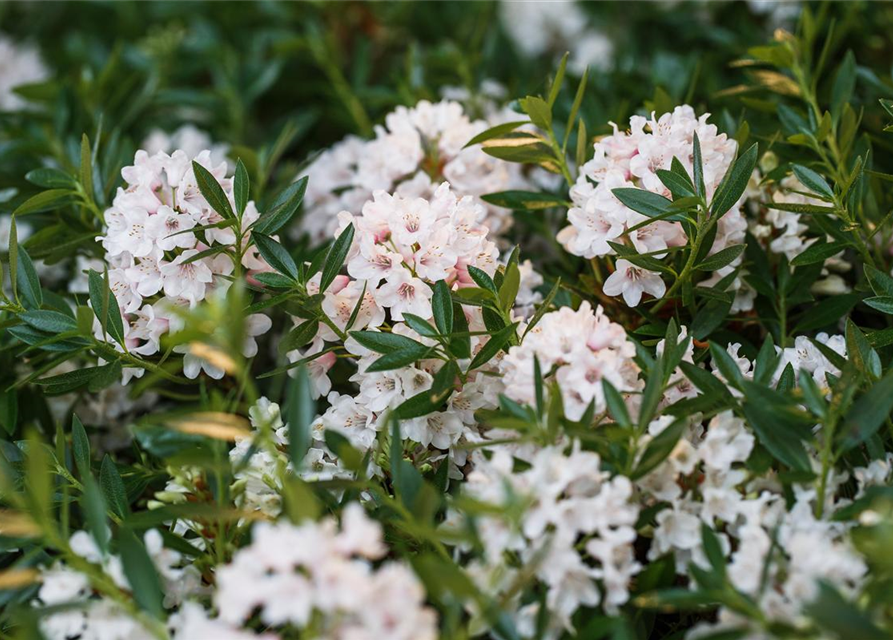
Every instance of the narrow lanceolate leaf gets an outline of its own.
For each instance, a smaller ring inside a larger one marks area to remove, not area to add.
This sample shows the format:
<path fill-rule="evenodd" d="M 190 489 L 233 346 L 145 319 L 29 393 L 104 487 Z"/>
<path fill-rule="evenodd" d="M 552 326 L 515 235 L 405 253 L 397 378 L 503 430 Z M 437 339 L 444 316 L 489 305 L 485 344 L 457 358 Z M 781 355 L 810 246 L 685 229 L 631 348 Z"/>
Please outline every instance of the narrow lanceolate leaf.
<path fill-rule="evenodd" d="M 732 263 L 744 252 L 745 244 L 741 244 L 728 247 L 714 254 L 709 256 L 696 266 L 695 269 L 705 271 L 715 271 Z"/>
<path fill-rule="evenodd" d="M 309 179 L 305 176 L 283 190 L 277 197 L 267 212 L 261 216 L 251 229 L 267 235 L 272 235 L 288 224 L 302 203 Z"/>
<path fill-rule="evenodd" d="M 387 371 L 407 366 L 431 356 L 430 355 L 434 348 L 421 345 L 415 347 L 410 347 L 391 352 L 382 356 L 372 363 L 366 370 L 368 373 Z"/>
<path fill-rule="evenodd" d="M 289 452 L 293 467 L 298 470 L 311 443 L 311 424 L 315 414 L 315 403 L 312 397 L 309 375 L 305 366 L 301 365 L 297 369 L 294 377 L 289 379 L 286 392 L 286 404 L 285 417 L 288 426 L 289 440 Z"/>
<path fill-rule="evenodd" d="M 568 200 L 564 197 L 546 193 L 511 190 L 483 195 L 481 199 L 492 205 L 518 210 L 536 211 L 556 207 L 569 207 Z"/>
<path fill-rule="evenodd" d="M 129 511 L 129 506 L 124 485 L 116 466 L 107 453 L 103 458 L 100 469 L 100 485 L 107 505 L 111 511 L 123 519 Z"/>
<path fill-rule="evenodd" d="M 714 195 L 710 208 L 712 217 L 721 217 L 733 207 L 743 195 L 756 165 L 759 146 L 755 143 L 732 163 Z"/>
<path fill-rule="evenodd" d="M 465 147 L 470 147 L 488 140 L 502 136 L 511 132 L 521 126 L 528 124 L 528 120 L 519 120 L 500 124 L 488 129 L 473 137 L 470 141 L 465 144 Z"/>
<path fill-rule="evenodd" d="M 843 449 L 847 450 L 857 446 L 876 433 L 893 411 L 893 370 L 891 370 L 879 381 L 874 384 L 869 391 L 857 400 L 844 418 L 844 434 Z"/>
<path fill-rule="evenodd" d="M 811 192 L 818 195 L 824 199 L 833 200 L 833 191 L 821 175 L 809 168 L 801 165 L 793 165 L 793 172 L 799 181 Z"/>
<path fill-rule="evenodd" d="M 702 154 L 698 135 L 695 131 L 693 135 L 693 183 L 696 195 L 702 198 L 706 199 L 706 189 L 704 179 L 704 175 Z"/>
<path fill-rule="evenodd" d="M 20 301 L 27 309 L 36 309 L 40 307 L 43 301 L 43 297 L 39 279 L 35 268 L 32 261 L 24 247 L 19 246 L 17 249 L 17 263 L 15 271 L 16 287 Z"/>
<path fill-rule="evenodd" d="M 70 199 L 72 195 L 71 189 L 63 188 L 61 189 L 52 189 L 38 193 L 27 200 L 17 207 L 13 212 L 13 216 L 22 216 L 49 210 L 57 208 Z"/>
<path fill-rule="evenodd" d="M 432 301 L 432 307 L 435 323 L 440 333 L 445 336 L 449 335 L 452 331 L 453 325 L 453 311 L 451 294 L 449 287 L 443 279 L 435 283 Z"/>
<path fill-rule="evenodd" d="M 670 212 L 673 202 L 662 195 L 641 189 L 631 188 L 617 188 L 612 190 L 613 195 L 622 203 L 629 208 L 643 215 L 650 217 L 656 217 Z"/>
<path fill-rule="evenodd" d="M 847 247 L 847 244 L 840 242 L 823 242 L 812 245 L 791 260 L 791 266 L 803 266 L 823 262 L 827 259 L 839 253 Z"/>
<path fill-rule="evenodd" d="M 320 294 L 326 291 L 340 271 L 350 250 L 354 235 L 354 227 L 351 222 L 342 232 L 334 242 L 328 252 L 322 269 L 322 273 L 320 285 Z"/>
<path fill-rule="evenodd" d="M 483 347 L 475 356 L 466 371 L 471 371 L 481 366 L 497 355 L 500 350 L 508 344 L 516 329 L 518 323 L 514 323 L 505 327 L 491 336 L 487 343 Z"/>
<path fill-rule="evenodd" d="M 123 571 L 132 590 L 134 599 L 142 610 L 157 618 L 162 618 L 163 614 L 161 583 L 155 566 L 145 547 L 130 528 L 122 528 L 119 533 L 118 542 Z"/>
<path fill-rule="evenodd" d="M 72 453 L 77 470 L 81 478 L 85 478 L 91 475 L 91 462 L 90 443 L 83 425 L 77 415 L 72 415 Z"/>
<path fill-rule="evenodd" d="M 278 272 L 296 282 L 299 276 L 298 268 L 294 260 L 285 248 L 278 242 L 272 238 L 256 231 L 252 231 L 251 236 L 258 250 L 267 263 Z"/>
<path fill-rule="evenodd" d="M 107 279 L 94 270 L 89 270 L 88 277 L 89 296 L 92 308 L 104 331 L 119 343 L 123 341 L 124 333 L 122 316 L 116 299 L 108 285 Z"/>
<path fill-rule="evenodd" d="M 229 219 L 236 217 L 228 198 L 216 178 L 205 168 L 195 161 L 192 164 L 197 184 L 202 195 L 211 207 L 215 211 L 223 217 Z"/>
<path fill-rule="evenodd" d="M 240 218 L 245 210 L 249 199 L 250 185 L 249 177 L 246 168 L 240 158 L 237 162 L 234 178 L 233 187 L 234 198 L 236 206 L 236 212 Z"/>
<path fill-rule="evenodd" d="M 81 142 L 80 165 L 80 182 L 88 200 L 92 202 L 95 196 L 93 180 L 93 162 L 90 142 L 87 135 L 83 133 Z"/>
<path fill-rule="evenodd" d="M 679 418 L 673 422 L 648 443 L 632 475 L 634 480 L 644 476 L 661 464 L 670 454 L 675 447 L 685 430 L 688 424 L 687 418 Z"/>
<path fill-rule="evenodd" d="M 427 349 L 427 346 L 408 337 L 393 333 L 387 332 L 363 331 L 350 332 L 350 336 L 356 340 L 359 344 L 373 351 L 383 354 L 388 354 L 397 351 L 415 348 L 418 349 Z"/>
<path fill-rule="evenodd" d="M 33 309 L 19 315 L 20 319 L 36 329 L 53 334 L 59 334 L 68 331 L 77 331 L 77 323 L 73 318 L 57 311 Z"/>
<path fill-rule="evenodd" d="M 685 198 L 695 196 L 694 189 L 689 179 L 675 172 L 661 169 L 658 169 L 656 174 L 663 184 L 668 188 L 675 199 Z"/>

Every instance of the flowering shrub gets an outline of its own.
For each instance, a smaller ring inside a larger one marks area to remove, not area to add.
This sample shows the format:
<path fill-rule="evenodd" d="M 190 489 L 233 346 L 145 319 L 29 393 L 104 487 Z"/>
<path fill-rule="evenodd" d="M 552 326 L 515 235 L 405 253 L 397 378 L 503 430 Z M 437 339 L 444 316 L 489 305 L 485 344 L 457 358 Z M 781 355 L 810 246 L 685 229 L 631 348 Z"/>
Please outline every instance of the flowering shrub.
<path fill-rule="evenodd" d="M 58 5 L 59 16 L 37 15 L 29 5 L 0 8 L 20 30 L 0 37 L 0 428 L 0 636 L 57 640 L 701 639 L 878 639 L 893 636 L 893 572 L 886 554 L 893 539 L 893 232 L 892 83 L 888 76 L 887 5 L 708 4 L 502 3 L 380 4 L 100 5 L 106 22 L 93 20 L 97 5 Z"/>

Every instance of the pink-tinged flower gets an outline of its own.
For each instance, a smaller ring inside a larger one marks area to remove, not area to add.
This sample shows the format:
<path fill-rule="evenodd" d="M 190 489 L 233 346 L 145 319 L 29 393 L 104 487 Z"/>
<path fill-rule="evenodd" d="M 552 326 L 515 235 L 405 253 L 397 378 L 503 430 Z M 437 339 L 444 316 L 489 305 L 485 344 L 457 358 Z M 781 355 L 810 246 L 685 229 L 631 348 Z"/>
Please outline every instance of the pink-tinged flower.
<path fill-rule="evenodd" d="M 389 308 L 393 319 L 402 321 L 404 313 L 411 313 L 426 318 L 431 316 L 431 307 L 430 300 L 433 294 L 432 289 L 421 279 L 411 276 L 408 270 L 404 269 L 395 273 L 390 280 L 383 285 L 377 292 L 377 300 L 381 306 Z"/>
<path fill-rule="evenodd" d="M 622 295 L 627 305 L 631 307 L 637 306 L 641 300 L 643 293 L 648 293 L 657 298 L 662 297 L 666 291 L 666 285 L 657 273 L 635 266 L 625 259 L 618 259 L 616 263 L 616 271 L 604 282 L 603 291 L 606 295 L 614 296 Z"/>

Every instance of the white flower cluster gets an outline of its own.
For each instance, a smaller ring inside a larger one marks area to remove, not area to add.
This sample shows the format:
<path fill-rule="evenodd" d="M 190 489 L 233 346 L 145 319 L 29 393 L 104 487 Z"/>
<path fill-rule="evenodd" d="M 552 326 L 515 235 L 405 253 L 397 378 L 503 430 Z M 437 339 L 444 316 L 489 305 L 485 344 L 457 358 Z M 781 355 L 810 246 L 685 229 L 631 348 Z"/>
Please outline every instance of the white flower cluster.
<path fill-rule="evenodd" d="M 149 640 L 154 637 L 113 599 L 107 597 L 95 598 L 88 575 L 70 568 L 60 561 L 42 572 L 41 584 L 35 605 L 39 607 L 57 607 L 61 609 L 40 617 L 40 629 L 46 640 L 69 640 L 73 638 L 94 638 L 98 640 Z M 162 581 L 165 608 L 177 607 L 188 597 L 199 596 L 203 591 L 200 572 L 196 566 L 186 563 L 179 552 L 164 548 L 161 534 L 156 530 L 149 530 L 144 537 L 146 549 Z M 121 589 L 132 590 L 119 557 L 103 553 L 91 535 L 82 530 L 72 534 L 69 544 L 72 551 L 104 573 Z M 70 608 L 61 605 L 75 605 Z"/>
<path fill-rule="evenodd" d="M 190 156 L 180 149 L 171 155 L 161 151 L 153 155 L 138 150 L 133 165 L 121 170 L 126 186 L 118 190 L 112 205 L 105 213 L 106 234 L 99 238 L 106 252 L 109 286 L 125 319 L 125 339 L 130 351 L 144 357 L 159 353 L 162 335 L 179 331 L 183 323 L 179 310 L 193 307 L 212 294 L 225 292 L 230 283 L 225 279 L 235 269 L 230 257 L 220 253 L 194 259 L 201 252 L 219 245 L 234 245 L 237 235 L 232 227 L 214 227 L 224 218 L 210 206 L 199 190 Z M 268 331 L 272 323 L 264 314 L 254 314 L 247 319 L 244 355 L 249 358 L 258 352 L 255 337 Z M 184 374 L 191 378 L 197 377 L 202 369 L 211 377 L 218 379 L 224 376 L 224 370 L 190 352 L 184 356 Z M 193 159 L 213 175 L 232 204 L 232 180 L 226 178 L 226 164 L 212 166 L 209 151 L 203 151 Z M 270 269 L 244 236 L 242 266 L 250 273 Z M 260 216 L 254 204 L 249 202 L 242 217 L 242 232 Z M 143 369 L 125 369 L 125 381 L 132 375 L 142 375 Z M 189 348 L 182 345 L 175 350 L 185 353 Z M 97 321 L 96 330 L 100 336 L 103 330 Z"/>
<path fill-rule="evenodd" d="M 16 43 L 8 37 L 0 36 L 0 111 L 13 111 L 23 108 L 26 104 L 25 100 L 14 92 L 15 88 L 24 85 L 42 82 L 47 79 L 48 73 L 37 50 L 29 46 Z"/>
<path fill-rule="evenodd" d="M 748 223 L 749 232 L 772 253 L 784 255 L 789 262 L 817 242 L 819 238 L 807 236 L 808 227 L 803 220 L 803 214 L 769 208 L 761 205 L 770 204 L 829 206 L 825 201 L 807 195 L 809 191 L 795 175 L 789 175 L 778 182 L 765 185 L 754 193 L 749 194 L 752 203 L 751 210 L 755 210 Z M 814 283 L 811 290 L 815 293 L 831 295 L 850 292 L 850 288 L 841 275 L 852 269 L 852 263 L 842 258 L 843 251 L 823 261 L 822 279 Z"/>
<path fill-rule="evenodd" d="M 865 564 L 845 538 L 849 525 L 833 521 L 833 512 L 849 501 L 834 498 L 835 489 L 846 480 L 846 475 L 832 475 L 825 520 L 814 516 L 815 488 L 796 486 L 793 507 L 788 507 L 780 484 L 771 477 L 754 479 L 743 466 L 753 450 L 755 439 L 743 421 L 728 411 L 712 418 L 705 430 L 699 422 L 692 423 L 667 460 L 637 484 L 654 501 L 668 502 L 670 506 L 658 512 L 649 561 L 673 552 L 678 573 L 686 575 L 689 562 L 709 570 L 710 565 L 703 547 L 702 522 L 715 530 L 723 553 L 728 559 L 727 571 L 732 586 L 755 599 L 769 619 L 796 624 L 801 620 L 802 608 L 814 601 L 820 581 L 828 581 L 846 594 L 852 594 L 867 571 Z M 723 609 L 719 617 L 719 628 L 735 627 L 747 621 L 729 610 Z M 649 425 L 649 436 L 658 436 L 672 419 L 662 418 Z M 717 631 L 717 625 L 706 625 L 706 629 Z M 702 629 L 689 636 L 699 638 Z"/>
<path fill-rule="evenodd" d="M 588 258 L 615 254 L 608 242 L 628 245 L 639 253 L 661 258 L 669 248 L 686 245 L 686 237 L 679 223 L 661 220 L 637 227 L 650 219 L 628 208 L 611 191 L 618 188 L 640 188 L 668 197 L 670 192 L 657 175 L 657 170 L 669 170 L 675 157 L 689 174 L 693 175 L 693 136 L 697 133 L 702 154 L 704 181 L 708 199 L 712 196 L 735 157 L 737 144 L 707 121 L 709 114 L 698 117 L 690 106 L 683 105 L 659 117 L 632 116 L 629 132 L 622 132 L 614 125 L 614 134 L 595 142 L 595 156 L 583 166 L 579 177 L 570 194 L 573 204 L 568 213 L 568 225 L 558 235 L 558 239 L 570 253 Z M 666 286 L 658 274 L 636 266 L 624 259 L 618 259 L 615 272 L 604 282 L 604 293 L 611 296 L 622 295 L 627 305 L 636 306 L 645 292 L 659 299 L 666 292 Z M 747 226 L 739 201 L 718 221 L 716 237 L 709 253 L 714 253 L 734 244 L 743 243 Z M 735 270 L 733 264 L 716 271 L 714 277 L 720 278 Z"/>
<path fill-rule="evenodd" d="M 504 0 L 500 8 L 501 21 L 514 45 L 528 58 L 540 58 L 546 53 L 562 54 L 570 48 L 571 52 L 568 62 L 568 69 L 577 75 L 581 75 L 587 66 L 602 70 L 608 70 L 614 65 L 614 46 L 612 40 L 602 31 L 590 25 L 582 4 L 572 0 L 541 2 L 516 2 Z"/>
<path fill-rule="evenodd" d="M 621 392 L 636 391 L 642 387 L 638 377 L 639 369 L 633 360 L 635 348 L 621 325 L 611 322 L 599 307 L 593 312 L 588 302 L 583 302 L 577 311 L 567 307 L 545 314 L 541 320 L 525 337 L 521 345 L 512 347 L 501 361 L 500 368 L 508 397 L 524 404 L 533 404 L 535 400 L 534 360 L 538 359 L 541 371 L 545 377 L 554 370 L 554 379 L 560 384 L 566 416 L 578 421 L 593 402 L 597 413 L 606 409 L 602 381 L 606 380 Z"/>
<path fill-rule="evenodd" d="M 481 459 L 463 486 L 464 493 L 472 499 L 505 509 L 505 515 L 486 515 L 475 519 L 479 539 L 484 548 L 483 560 L 473 560 L 466 570 L 486 593 L 498 593 L 508 589 L 523 571 L 533 573 L 547 588 L 545 603 L 553 618 L 548 637 L 558 638 L 564 630 L 572 630 L 570 619 L 578 607 L 603 605 L 607 611 L 614 611 L 628 600 L 630 579 L 642 568 L 634 556 L 632 545 L 637 535 L 634 527 L 640 510 L 633 500 L 633 484 L 624 476 L 611 477 L 603 471 L 598 454 L 581 450 L 576 442 L 569 454 L 561 447 L 544 448 L 537 452 L 525 471 L 513 471 L 513 457 L 503 448 L 497 448 L 491 460 Z M 515 597 L 513 604 L 519 631 L 526 637 L 534 637 L 539 604 L 520 604 Z M 463 525 L 463 515 L 453 512 L 444 526 L 447 530 Z M 507 559 L 508 554 L 517 555 L 522 566 L 513 566 Z M 512 512 L 520 515 L 514 523 L 509 516 Z"/>
<path fill-rule="evenodd" d="M 433 346 L 437 341 L 417 334 L 404 320 L 404 314 L 411 313 L 433 323 L 432 296 L 434 282 L 444 281 L 453 289 L 475 285 L 468 269 L 473 266 L 493 277 L 498 265 L 498 248 L 488 237 L 488 228 L 478 223 L 483 209 L 469 196 L 458 198 L 447 183 L 440 185 L 429 200 L 377 192 L 357 216 L 341 212 L 339 234 L 352 222 L 356 233 L 347 259 L 347 276 L 339 276 L 327 290 L 321 307 L 338 329 L 344 331 L 360 299 L 364 296 L 352 330 L 376 330 L 389 318 L 391 332 Z M 331 406 L 321 417 L 319 426 L 339 431 L 360 449 L 368 449 L 383 426 L 381 418 L 388 409 L 395 408 L 405 400 L 429 388 L 443 360 L 431 359 L 390 371 L 368 373 L 367 368 L 380 356 L 349 338 L 344 345 L 358 357 L 356 374 L 350 379 L 360 387 L 356 397 L 332 393 L 328 397 Z M 458 442 L 466 428 L 476 425 L 472 413 L 483 406 L 494 407 L 502 385 L 496 377 L 473 374 L 460 392 L 450 397 L 448 410 L 404 422 L 403 435 L 422 445 L 445 449 Z M 334 363 L 334 353 L 312 360 L 309 369 L 318 394 L 328 394 L 331 387 L 325 370 Z M 329 327 L 321 323 L 317 337 L 308 348 L 288 353 L 292 361 L 323 352 L 325 342 L 336 342 L 340 337 Z M 466 307 L 463 314 L 471 332 L 486 331 L 480 307 Z M 537 299 L 530 288 L 540 283 L 532 269 L 527 269 L 521 297 L 529 302 Z M 476 353 L 489 338 L 485 335 L 471 336 L 471 352 Z"/>
<path fill-rule="evenodd" d="M 237 551 L 231 563 L 217 568 L 217 588 L 214 599 L 221 621 L 237 629 L 256 613 L 263 623 L 271 627 L 293 626 L 301 629 L 312 623 L 319 637 L 347 640 L 377 640 L 383 638 L 398 640 L 433 640 L 438 637 L 436 613 L 424 605 L 425 591 L 411 570 L 396 562 L 387 562 L 374 568 L 371 561 L 382 559 L 387 550 L 383 543 L 381 526 L 368 518 L 360 505 L 352 503 L 343 511 L 341 529 L 333 518 L 298 525 L 262 522 L 253 527 L 251 543 Z"/>
<path fill-rule="evenodd" d="M 458 196 L 478 196 L 501 191 L 524 188 L 526 184 L 519 165 L 500 161 L 484 153 L 479 145 L 463 148 L 474 136 L 495 125 L 518 117 L 510 113 L 499 112 L 484 120 L 471 120 L 460 103 L 447 100 L 435 103 L 423 100 L 411 108 L 400 106 L 386 117 L 384 126 L 377 127 L 375 138 L 370 140 L 349 136 L 321 154 L 307 169 L 309 179 L 304 204 L 303 229 L 316 241 L 326 240 L 337 227 L 336 215 L 343 211 L 358 211 L 379 190 L 407 198 L 430 197 L 442 181 L 448 181 Z M 494 235 L 502 233 L 512 223 L 508 209 L 488 205 L 477 199 L 481 207 L 478 221 L 485 224 Z"/>

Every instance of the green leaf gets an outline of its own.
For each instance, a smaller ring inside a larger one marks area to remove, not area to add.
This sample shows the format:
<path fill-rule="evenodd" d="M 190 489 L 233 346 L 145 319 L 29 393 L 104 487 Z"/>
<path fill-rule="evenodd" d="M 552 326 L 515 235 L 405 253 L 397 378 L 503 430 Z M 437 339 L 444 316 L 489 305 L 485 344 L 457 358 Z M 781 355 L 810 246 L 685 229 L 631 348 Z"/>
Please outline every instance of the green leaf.
<path fill-rule="evenodd" d="M 732 163 L 715 193 L 711 203 L 711 215 L 718 218 L 722 216 L 732 208 L 744 194 L 757 162 L 758 145 L 755 143 Z"/>
<path fill-rule="evenodd" d="M 256 231 L 252 231 L 251 236 L 262 257 L 278 272 L 297 283 L 299 276 L 298 268 L 294 260 L 285 248 L 277 241 Z"/>
<path fill-rule="evenodd" d="M 828 200 L 833 200 L 833 191 L 821 175 L 809 168 L 801 165 L 792 165 L 793 172 L 799 181 L 808 189 L 813 193 L 817 194 Z"/>
<path fill-rule="evenodd" d="M 383 354 L 387 354 L 403 350 L 412 349 L 427 350 L 429 347 L 417 341 L 402 335 L 388 332 L 366 331 L 354 331 L 349 333 L 359 344 L 373 351 Z"/>
<path fill-rule="evenodd" d="M 880 296 L 893 297 L 893 277 L 881 271 L 870 265 L 865 265 L 864 270 L 865 274 L 874 293 Z"/>
<path fill-rule="evenodd" d="M 706 199 L 706 189 L 704 181 L 703 161 L 699 138 L 696 131 L 693 134 L 693 167 L 695 194 L 701 198 Z"/>
<path fill-rule="evenodd" d="M 403 321 L 412 329 L 424 337 L 433 338 L 437 339 L 441 335 L 436 328 L 431 325 L 428 321 L 414 314 L 403 312 Z M 452 323 L 452 302 L 450 302 L 450 320 Z"/>
<path fill-rule="evenodd" d="M 87 527 L 100 550 L 104 552 L 107 550 L 110 536 L 107 520 L 107 509 L 99 486 L 92 475 L 82 475 L 82 481 L 84 485 L 84 490 L 80 499 L 80 505 L 86 521 Z"/>
<path fill-rule="evenodd" d="M 340 271 L 350 249 L 354 235 L 354 227 L 351 222 L 344 230 L 334 242 L 327 253 L 321 276 L 320 289 L 320 294 L 326 291 Z"/>
<path fill-rule="evenodd" d="M 48 189 L 64 189 L 70 191 L 76 188 L 77 182 L 72 176 L 59 169 L 44 167 L 30 171 L 25 175 L 25 179 L 35 185 Z"/>
<path fill-rule="evenodd" d="M 844 106 L 850 102 L 856 85 L 856 61 L 852 51 L 847 51 L 843 61 L 839 68 L 832 88 L 831 107 L 832 118 L 837 121 L 842 113 Z"/>
<path fill-rule="evenodd" d="M 391 421 L 392 427 L 390 449 L 390 469 L 395 495 L 407 508 L 412 509 L 423 483 L 422 476 L 414 466 L 403 458 L 402 442 L 399 421 L 393 417 Z"/>
<path fill-rule="evenodd" d="M 107 278 L 103 277 L 97 272 L 91 269 L 88 273 L 88 282 L 90 302 L 94 313 L 99 321 L 104 333 L 109 335 L 116 341 L 122 344 L 124 337 L 123 319 L 116 299 L 109 288 Z"/>
<path fill-rule="evenodd" d="M 233 191 L 236 208 L 236 212 L 240 218 L 244 212 L 249 199 L 250 185 L 250 180 L 247 171 L 241 159 L 237 161 L 233 184 Z"/>
<path fill-rule="evenodd" d="M 509 341 L 514 334 L 518 323 L 514 323 L 505 327 L 491 336 L 488 341 L 475 356 L 472 360 L 466 371 L 470 372 L 481 366 L 497 355 L 497 354 Z"/>
<path fill-rule="evenodd" d="M 472 138 L 469 142 L 464 145 L 464 148 L 476 145 L 491 139 L 501 137 L 513 131 L 519 127 L 528 124 L 528 120 L 520 120 L 500 124 L 485 130 Z"/>
<path fill-rule="evenodd" d="M 673 203 L 662 195 L 641 189 L 631 188 L 614 188 L 611 193 L 623 204 L 634 211 L 649 217 L 656 217 L 668 213 L 671 209 Z"/>
<path fill-rule="evenodd" d="M 507 313 L 512 309 L 520 287 L 520 270 L 516 260 L 510 261 L 506 268 L 502 282 L 499 288 L 498 295 L 500 306 L 503 312 Z"/>
<path fill-rule="evenodd" d="M 9 389 L 4 391 L 0 392 L 0 427 L 9 435 L 13 435 L 16 429 L 18 421 L 18 397 L 16 389 Z"/>
<path fill-rule="evenodd" d="M 162 603 L 162 592 L 160 580 L 155 566 L 144 545 L 129 528 L 122 528 L 119 532 L 118 543 L 123 570 L 129 584 L 132 590 L 134 598 L 140 608 L 156 618 L 162 619 L 164 614 Z"/>
<path fill-rule="evenodd" d="M 557 207 L 566 207 L 570 205 L 565 197 L 546 193 L 511 190 L 483 195 L 481 199 L 490 204 L 515 210 L 535 211 Z"/>
<path fill-rule="evenodd" d="M 813 244 L 796 256 L 790 262 L 791 266 L 803 266 L 823 262 L 827 259 L 839 253 L 846 248 L 847 244 L 840 242 L 821 242 Z"/>
<path fill-rule="evenodd" d="M 863 302 L 870 307 L 881 312 L 889 315 L 893 315 L 893 296 L 877 296 L 864 299 Z"/>
<path fill-rule="evenodd" d="M 687 176 L 683 176 L 673 171 L 658 169 L 655 173 L 660 180 L 670 191 L 674 199 L 686 198 L 695 196 L 694 188 Z"/>
<path fill-rule="evenodd" d="M 832 586 L 823 580 L 818 586 L 819 590 L 818 597 L 804 608 L 804 612 L 813 618 L 830 637 L 835 637 L 841 640 L 889 640 L 890 635 L 875 624 L 868 612 L 862 611 L 856 603 L 848 601 Z"/>
<path fill-rule="evenodd" d="M 39 279 L 34 265 L 24 247 L 17 246 L 17 267 L 15 271 L 11 271 L 11 275 L 15 273 L 18 294 L 23 305 L 29 309 L 38 309 L 41 305 L 43 301 L 43 297 Z M 10 257 L 12 260 L 12 251 Z"/>
<path fill-rule="evenodd" d="M 13 212 L 13 216 L 22 216 L 52 209 L 71 198 L 72 192 L 68 189 L 53 189 L 41 192 L 31 197 L 16 208 Z"/>
<path fill-rule="evenodd" d="M 744 252 L 745 246 L 744 244 L 730 246 L 715 253 L 709 256 L 694 268 L 697 270 L 706 271 L 716 271 L 732 263 Z"/>
<path fill-rule="evenodd" d="M 615 422 L 622 427 L 627 428 L 631 426 L 632 422 L 627 409 L 624 399 L 614 386 L 607 380 L 607 379 L 603 379 L 602 382 L 604 395 L 608 411 Z"/>
<path fill-rule="evenodd" d="M 56 311 L 46 310 L 34 309 L 20 314 L 19 318 L 29 325 L 38 330 L 54 334 L 63 333 L 69 331 L 76 331 L 78 328 L 75 320 L 68 316 Z"/>
<path fill-rule="evenodd" d="M 726 571 L 726 560 L 718 536 L 707 524 L 702 522 L 701 525 L 701 532 L 704 552 L 714 572 L 724 580 Z"/>
<path fill-rule="evenodd" d="M 437 328 L 442 335 L 447 336 L 452 332 L 453 324 L 453 314 L 452 299 L 449 287 L 443 279 L 435 283 L 432 301 L 432 309 L 435 322 Z"/>
<path fill-rule="evenodd" d="M 550 104 L 538 96 L 528 96 L 519 101 L 521 107 L 530 117 L 532 123 L 541 129 L 546 130 L 551 129 L 552 117 Z"/>
<path fill-rule="evenodd" d="M 288 428 L 289 440 L 289 454 L 294 469 L 299 469 L 311 443 L 311 425 L 316 411 L 316 407 L 312 397 L 311 384 L 306 367 L 302 364 L 296 369 L 294 377 L 289 378 L 286 391 L 285 416 Z"/>
<path fill-rule="evenodd" d="M 100 483 L 105 501 L 111 511 L 123 519 L 129 513 L 129 505 L 125 488 L 116 466 L 107 453 L 103 458 L 100 469 Z"/>
<path fill-rule="evenodd" d="M 306 175 L 283 190 L 274 201 L 267 212 L 259 218 L 257 222 L 253 224 L 253 229 L 266 235 L 274 234 L 288 223 L 303 202 L 308 182 Z"/>
<path fill-rule="evenodd" d="M 496 286 L 491 277 L 486 272 L 479 268 L 469 264 L 468 269 L 469 274 L 477 285 L 482 288 L 492 292 L 494 294 L 498 293 Z"/>
<path fill-rule="evenodd" d="M 793 333 L 797 334 L 812 330 L 819 329 L 835 323 L 852 309 L 861 300 L 861 295 L 857 293 L 852 293 L 833 296 L 826 299 L 813 306 L 796 326 Z"/>
<path fill-rule="evenodd" d="M 79 474 L 82 479 L 92 475 L 91 466 L 91 460 L 90 443 L 83 425 L 77 415 L 73 414 L 72 419 L 72 453 L 75 464 Z"/>
<path fill-rule="evenodd" d="M 483 143 L 482 150 L 489 155 L 506 161 L 527 164 L 534 164 L 539 165 L 553 172 L 559 171 L 552 147 L 538 134 L 527 131 L 515 131 L 496 138 L 489 139 Z"/>
<path fill-rule="evenodd" d="M 890 370 L 880 381 L 875 383 L 868 391 L 856 401 L 844 418 L 844 432 L 843 450 L 850 450 L 865 441 L 878 431 L 893 410 L 893 370 Z"/>
<path fill-rule="evenodd" d="M 434 348 L 420 345 L 417 347 L 412 347 L 390 352 L 382 356 L 372 363 L 365 371 L 369 373 L 386 371 L 405 367 L 430 356 Z"/>
<path fill-rule="evenodd" d="M 722 375 L 728 383 L 740 390 L 744 381 L 743 375 L 735 362 L 725 349 L 713 342 L 710 342 L 709 347 L 713 365 Z"/>
<path fill-rule="evenodd" d="M 299 325 L 290 331 L 282 340 L 280 344 L 280 351 L 286 353 L 293 350 L 302 348 L 311 342 L 318 332 L 319 327 L 319 323 L 316 319 L 311 319 Z"/>
<path fill-rule="evenodd" d="M 635 469 L 631 475 L 631 479 L 635 480 L 645 476 L 666 460 L 675 447 L 688 425 L 688 418 L 678 418 L 651 440 L 646 447 Z"/>
<path fill-rule="evenodd" d="M 84 133 L 81 140 L 80 159 L 80 181 L 84 192 L 91 203 L 95 198 L 95 193 L 93 181 L 93 161 L 90 142 L 88 136 Z"/>
<path fill-rule="evenodd" d="M 808 435 L 812 421 L 783 396 L 775 391 L 745 380 L 744 385 L 746 397 L 744 408 L 744 414 L 757 436 L 761 444 L 777 459 L 796 471 L 811 472 L 809 458 L 801 440 Z"/>
<path fill-rule="evenodd" d="M 197 162 L 192 160 L 192 164 L 197 184 L 202 195 L 214 211 L 226 219 L 232 219 L 236 217 L 228 198 L 216 178 L 206 169 Z"/>
<path fill-rule="evenodd" d="M 562 85 L 569 56 L 569 52 L 566 52 L 562 57 L 554 78 L 551 84 L 549 94 L 547 106 L 551 110 L 555 103 L 559 94 Z"/>

